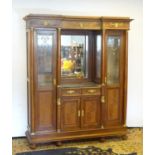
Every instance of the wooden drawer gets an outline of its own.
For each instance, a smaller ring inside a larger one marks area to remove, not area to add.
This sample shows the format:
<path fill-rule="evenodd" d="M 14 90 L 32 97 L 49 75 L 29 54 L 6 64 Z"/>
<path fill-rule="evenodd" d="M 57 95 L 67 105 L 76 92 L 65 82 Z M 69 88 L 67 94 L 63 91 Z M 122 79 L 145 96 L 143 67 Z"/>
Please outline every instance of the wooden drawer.
<path fill-rule="evenodd" d="M 101 93 L 100 92 L 100 88 L 83 88 L 82 91 L 82 95 L 100 95 Z"/>
<path fill-rule="evenodd" d="M 77 88 L 78 89 L 74 88 L 62 88 L 61 93 L 62 96 L 80 96 L 81 94 L 81 89 Z"/>

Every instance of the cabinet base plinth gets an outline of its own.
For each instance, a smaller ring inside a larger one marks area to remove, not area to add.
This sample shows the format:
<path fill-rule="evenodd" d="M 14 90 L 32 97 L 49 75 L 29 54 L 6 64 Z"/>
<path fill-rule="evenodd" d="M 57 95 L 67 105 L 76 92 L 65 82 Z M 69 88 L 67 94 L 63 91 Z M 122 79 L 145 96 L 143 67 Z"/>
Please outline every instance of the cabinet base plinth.
<path fill-rule="evenodd" d="M 33 148 L 35 148 L 37 143 L 38 144 L 43 143 L 56 142 L 57 147 L 58 146 L 62 145 L 62 141 L 70 140 L 81 139 L 98 138 L 100 138 L 100 142 L 101 141 L 103 142 L 105 137 L 109 137 L 118 136 L 124 138 L 126 138 L 127 130 L 126 128 L 115 128 L 115 129 L 93 130 L 87 130 L 72 132 L 74 131 L 62 132 L 59 133 L 55 132 L 49 132 L 45 134 L 45 132 L 41 132 L 33 134 L 33 135 L 28 131 L 26 131 L 26 136 L 28 140 L 32 147 Z"/>

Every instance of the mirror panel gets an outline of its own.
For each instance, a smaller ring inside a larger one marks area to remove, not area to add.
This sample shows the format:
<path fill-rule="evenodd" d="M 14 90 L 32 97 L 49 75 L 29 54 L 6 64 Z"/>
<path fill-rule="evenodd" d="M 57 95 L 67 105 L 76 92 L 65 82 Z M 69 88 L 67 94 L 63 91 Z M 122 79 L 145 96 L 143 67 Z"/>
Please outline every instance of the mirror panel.
<path fill-rule="evenodd" d="M 86 35 L 61 35 L 61 75 L 62 77 L 83 78 L 87 78 L 88 76 L 88 36 Z"/>

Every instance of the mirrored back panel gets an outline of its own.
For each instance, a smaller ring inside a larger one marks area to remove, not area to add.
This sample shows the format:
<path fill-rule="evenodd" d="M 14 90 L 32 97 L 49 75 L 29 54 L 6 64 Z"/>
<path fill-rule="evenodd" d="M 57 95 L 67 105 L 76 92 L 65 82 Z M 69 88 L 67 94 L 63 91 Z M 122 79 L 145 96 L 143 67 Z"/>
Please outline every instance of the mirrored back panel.
<path fill-rule="evenodd" d="M 94 82 L 96 78 L 100 78 L 101 60 L 101 34 L 97 33 L 97 31 L 87 30 L 88 31 L 70 30 L 62 30 L 61 37 L 61 79 L 67 79 L 71 80 L 74 79 L 74 82 L 80 81 L 81 82 Z"/>

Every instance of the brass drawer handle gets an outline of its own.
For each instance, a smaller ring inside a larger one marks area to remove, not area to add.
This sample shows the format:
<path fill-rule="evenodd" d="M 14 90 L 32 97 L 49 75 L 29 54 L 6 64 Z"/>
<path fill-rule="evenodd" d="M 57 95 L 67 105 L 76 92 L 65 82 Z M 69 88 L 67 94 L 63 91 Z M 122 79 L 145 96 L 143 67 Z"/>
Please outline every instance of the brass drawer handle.
<path fill-rule="evenodd" d="M 81 111 L 81 116 L 84 117 L 84 110 Z"/>
<path fill-rule="evenodd" d="M 73 90 L 68 90 L 67 92 L 68 94 L 72 94 L 76 92 Z"/>
<path fill-rule="evenodd" d="M 88 93 L 95 93 L 97 91 L 93 89 L 90 90 L 88 90 Z"/>

